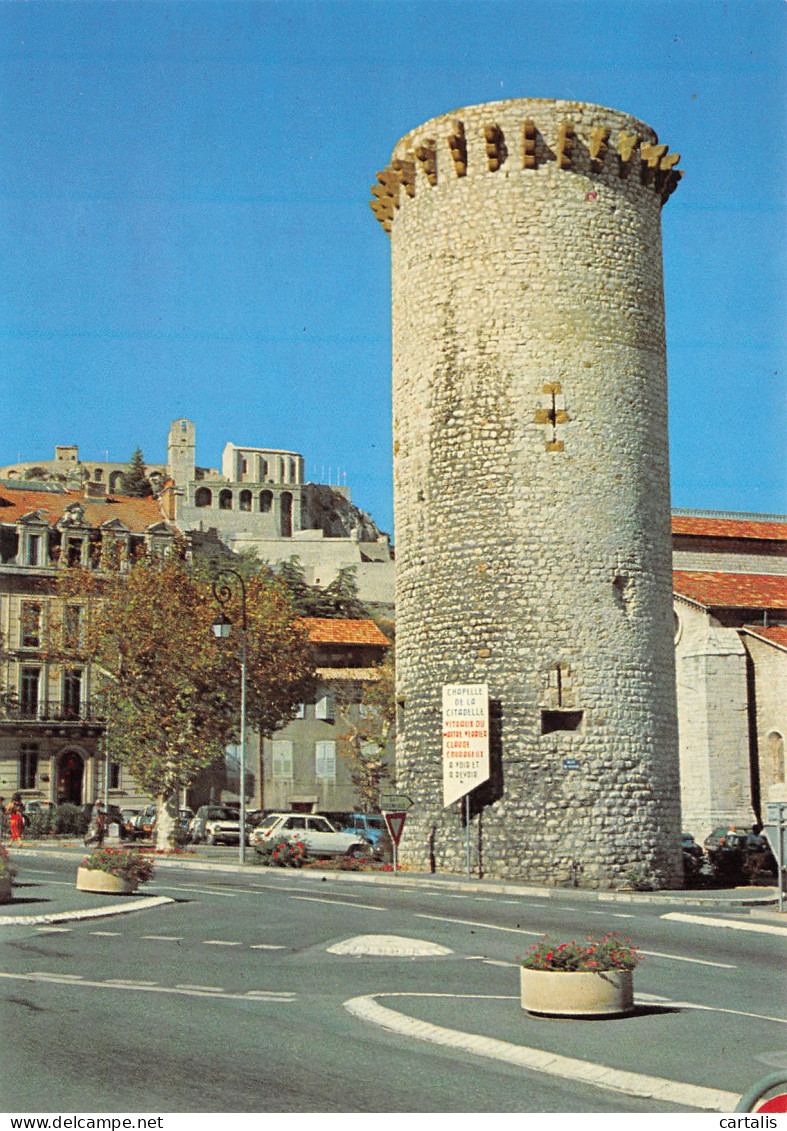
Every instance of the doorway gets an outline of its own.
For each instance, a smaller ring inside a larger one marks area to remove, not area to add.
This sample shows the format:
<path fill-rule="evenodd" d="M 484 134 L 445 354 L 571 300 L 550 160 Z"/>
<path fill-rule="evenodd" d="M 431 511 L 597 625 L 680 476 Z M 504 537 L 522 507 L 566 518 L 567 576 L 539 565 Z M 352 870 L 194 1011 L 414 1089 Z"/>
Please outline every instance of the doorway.
<path fill-rule="evenodd" d="M 57 793 L 57 803 L 71 803 L 77 805 L 82 805 L 83 794 L 84 760 L 76 751 L 66 751 L 60 756 L 58 764 Z"/>

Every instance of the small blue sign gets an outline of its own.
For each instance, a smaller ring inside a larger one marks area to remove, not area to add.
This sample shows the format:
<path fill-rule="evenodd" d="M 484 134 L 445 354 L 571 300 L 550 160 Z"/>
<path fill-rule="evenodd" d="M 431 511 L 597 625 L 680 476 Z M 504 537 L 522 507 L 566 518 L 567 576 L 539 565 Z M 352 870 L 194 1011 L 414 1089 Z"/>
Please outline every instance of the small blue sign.
<path fill-rule="evenodd" d="M 580 766 L 579 760 L 575 758 L 563 758 L 563 770 L 578 770 Z"/>

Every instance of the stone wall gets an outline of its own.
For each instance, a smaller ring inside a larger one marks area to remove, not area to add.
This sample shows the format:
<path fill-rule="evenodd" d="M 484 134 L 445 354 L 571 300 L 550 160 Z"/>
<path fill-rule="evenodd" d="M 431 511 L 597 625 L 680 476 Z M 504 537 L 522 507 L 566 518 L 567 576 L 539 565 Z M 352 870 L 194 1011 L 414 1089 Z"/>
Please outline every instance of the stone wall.
<path fill-rule="evenodd" d="M 621 887 L 634 872 L 657 883 L 679 883 L 679 797 L 672 617 L 666 367 L 663 319 L 660 208 L 676 183 L 675 160 L 647 126 L 624 114 L 580 103 L 526 100 L 471 107 L 431 120 L 398 143 L 390 167 L 379 174 L 373 210 L 392 238 L 394 465 L 397 570 L 398 786 L 416 801 L 403 837 L 401 858 L 416 866 L 462 871 L 465 850 L 458 805 L 442 810 L 440 687 L 453 682 L 488 683 L 492 709 L 492 781 L 474 800 L 473 856 L 479 871 L 549 883 Z"/>

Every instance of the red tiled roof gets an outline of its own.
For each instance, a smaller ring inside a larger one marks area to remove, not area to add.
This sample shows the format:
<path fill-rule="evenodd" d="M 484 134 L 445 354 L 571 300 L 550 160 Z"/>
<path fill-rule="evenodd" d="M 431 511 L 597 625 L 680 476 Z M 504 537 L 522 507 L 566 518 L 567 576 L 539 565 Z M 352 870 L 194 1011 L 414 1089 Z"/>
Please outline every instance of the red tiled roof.
<path fill-rule="evenodd" d="M 778 541 L 787 541 L 787 523 L 763 520 L 709 518 L 681 515 L 672 515 L 672 533 L 677 534 L 721 538 Z"/>
<path fill-rule="evenodd" d="M 94 528 L 114 519 L 119 519 L 133 531 L 139 533 L 164 519 L 158 501 L 151 497 L 109 496 L 105 498 L 88 498 L 82 491 L 70 490 L 60 493 L 44 491 L 8 489 L 0 487 L 0 523 L 15 524 L 25 515 L 39 510 L 49 517 L 49 526 L 54 526 L 63 515 L 68 506 L 78 503 L 84 507 L 86 520 Z"/>
<path fill-rule="evenodd" d="M 306 627 L 311 643 L 318 644 L 357 644 L 390 647 L 390 641 L 372 620 L 362 620 L 319 618 L 305 618 L 299 618 L 299 622 Z"/>
<path fill-rule="evenodd" d="M 744 631 L 763 640 L 777 645 L 787 650 L 787 625 L 778 625 L 766 627 L 753 625 L 745 625 Z"/>
<path fill-rule="evenodd" d="M 673 574 L 673 588 L 678 595 L 691 599 L 706 607 L 749 608 L 787 608 L 787 576 L 774 575 L 689 571 L 675 570 Z"/>

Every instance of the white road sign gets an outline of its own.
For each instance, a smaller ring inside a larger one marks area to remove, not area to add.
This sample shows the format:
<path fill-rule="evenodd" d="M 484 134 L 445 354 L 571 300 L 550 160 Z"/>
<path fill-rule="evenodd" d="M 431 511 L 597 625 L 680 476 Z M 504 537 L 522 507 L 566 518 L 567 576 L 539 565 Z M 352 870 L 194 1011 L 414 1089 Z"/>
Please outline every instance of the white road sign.
<path fill-rule="evenodd" d="M 484 684 L 443 684 L 443 805 L 446 807 L 489 778 L 489 709 L 488 686 Z"/>

